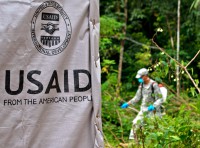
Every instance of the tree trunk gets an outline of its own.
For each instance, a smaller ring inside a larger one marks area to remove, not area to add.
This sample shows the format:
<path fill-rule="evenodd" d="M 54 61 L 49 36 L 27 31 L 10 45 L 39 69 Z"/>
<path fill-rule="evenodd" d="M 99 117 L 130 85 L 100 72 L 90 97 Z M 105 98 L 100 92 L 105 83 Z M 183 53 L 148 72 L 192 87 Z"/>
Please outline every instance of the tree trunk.
<path fill-rule="evenodd" d="M 126 35 L 127 21 L 128 14 L 127 5 L 128 0 L 124 0 L 124 24 L 122 32 L 123 30 L 123 34 L 124 38 L 121 40 L 120 45 L 121 45 L 120 52 L 119 60 L 118 71 L 118 76 L 117 91 L 117 97 L 119 96 L 120 90 L 121 81 L 122 69 L 123 57 L 124 51 L 125 39 L 124 39 Z"/>
<path fill-rule="evenodd" d="M 180 10 L 181 0 L 178 0 L 177 16 L 177 59 L 176 59 L 179 63 L 179 58 L 180 44 Z M 180 94 L 180 75 L 179 77 L 180 69 L 179 71 L 180 68 L 178 64 L 176 67 L 176 78 L 177 82 L 176 80 L 177 84 L 176 82 L 177 90 L 177 96 L 181 95 Z"/>

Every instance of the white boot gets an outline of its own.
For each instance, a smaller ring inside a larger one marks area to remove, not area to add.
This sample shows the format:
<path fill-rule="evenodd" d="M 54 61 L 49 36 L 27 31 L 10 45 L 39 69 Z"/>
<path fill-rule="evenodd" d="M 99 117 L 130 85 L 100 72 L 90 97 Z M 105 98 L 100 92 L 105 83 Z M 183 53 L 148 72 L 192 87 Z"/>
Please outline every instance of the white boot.
<path fill-rule="evenodd" d="M 134 138 L 134 133 L 133 129 L 131 129 L 129 137 L 130 140 L 133 140 Z"/>

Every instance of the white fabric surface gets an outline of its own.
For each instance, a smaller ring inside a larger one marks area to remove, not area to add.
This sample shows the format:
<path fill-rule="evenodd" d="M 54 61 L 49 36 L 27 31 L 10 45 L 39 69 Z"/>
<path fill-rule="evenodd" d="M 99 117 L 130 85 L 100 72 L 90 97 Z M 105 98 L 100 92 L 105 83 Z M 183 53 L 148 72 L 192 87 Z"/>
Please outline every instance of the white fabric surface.
<path fill-rule="evenodd" d="M 54 1 L 36 0 L 0 0 L 0 62 L 0 123 L 0 147 L 7 148 L 94 148 L 103 147 L 103 143 L 101 115 L 100 72 L 100 61 L 98 56 L 99 40 L 99 0 L 58 0 Z"/>

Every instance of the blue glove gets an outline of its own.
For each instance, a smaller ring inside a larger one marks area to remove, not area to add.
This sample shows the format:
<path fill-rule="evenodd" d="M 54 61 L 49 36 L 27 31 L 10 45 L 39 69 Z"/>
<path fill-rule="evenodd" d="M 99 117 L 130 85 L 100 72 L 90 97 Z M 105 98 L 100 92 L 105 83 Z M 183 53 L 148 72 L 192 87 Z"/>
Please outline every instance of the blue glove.
<path fill-rule="evenodd" d="M 149 105 L 151 106 L 148 106 L 148 111 L 152 111 L 156 109 L 155 108 L 153 105 Z"/>
<path fill-rule="evenodd" d="M 127 103 L 123 103 L 121 106 L 122 109 L 126 108 L 130 105 Z"/>

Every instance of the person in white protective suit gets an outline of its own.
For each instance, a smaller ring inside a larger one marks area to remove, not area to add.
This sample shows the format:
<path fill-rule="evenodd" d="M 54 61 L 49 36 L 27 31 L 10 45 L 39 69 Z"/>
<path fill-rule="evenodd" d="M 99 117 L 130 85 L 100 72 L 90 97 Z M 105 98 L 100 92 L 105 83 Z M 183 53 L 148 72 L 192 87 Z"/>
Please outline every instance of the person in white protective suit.
<path fill-rule="evenodd" d="M 145 68 L 141 68 L 137 73 L 136 77 L 138 80 L 140 84 L 135 96 L 129 101 L 121 105 L 121 108 L 128 108 L 129 106 L 129 105 L 133 104 L 133 105 L 142 99 L 142 101 L 139 113 L 138 114 L 133 121 L 133 126 L 130 133 L 129 139 L 133 139 L 137 138 L 135 131 L 140 126 L 139 123 L 141 123 L 143 119 L 143 115 L 146 111 L 148 117 L 150 117 L 154 115 L 161 117 L 161 106 L 163 102 L 163 100 L 161 92 L 157 82 L 149 78 L 148 74 L 148 70 Z"/>

